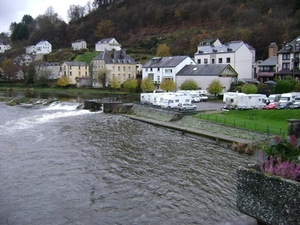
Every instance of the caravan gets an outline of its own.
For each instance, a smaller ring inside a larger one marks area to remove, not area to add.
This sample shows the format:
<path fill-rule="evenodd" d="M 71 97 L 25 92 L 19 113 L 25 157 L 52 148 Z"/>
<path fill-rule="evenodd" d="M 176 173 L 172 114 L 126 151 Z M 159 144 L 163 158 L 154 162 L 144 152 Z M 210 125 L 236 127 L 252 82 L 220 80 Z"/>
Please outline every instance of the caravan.
<path fill-rule="evenodd" d="M 263 108 L 266 104 L 266 95 L 262 94 L 249 94 L 234 92 L 226 92 L 223 97 L 223 101 L 225 104 L 224 108 L 229 109 L 263 109 Z"/>
<path fill-rule="evenodd" d="M 300 97 L 300 92 L 291 92 L 289 93 L 285 93 L 281 94 L 281 96 L 279 102 L 295 102 L 297 98 L 298 100 Z"/>
<path fill-rule="evenodd" d="M 170 96 L 165 96 L 162 102 L 161 107 L 164 108 L 177 108 L 178 104 L 181 103 L 191 103 L 192 101 L 192 97 L 188 95 L 174 94 L 176 95 Z"/>

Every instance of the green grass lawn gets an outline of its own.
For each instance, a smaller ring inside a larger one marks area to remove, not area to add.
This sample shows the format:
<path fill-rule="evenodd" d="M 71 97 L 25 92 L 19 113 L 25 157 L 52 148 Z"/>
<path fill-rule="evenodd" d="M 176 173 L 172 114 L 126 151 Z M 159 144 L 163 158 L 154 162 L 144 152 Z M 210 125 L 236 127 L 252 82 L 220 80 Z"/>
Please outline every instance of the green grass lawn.
<path fill-rule="evenodd" d="M 283 110 L 231 110 L 227 112 L 216 113 L 210 114 L 199 114 L 195 115 L 195 117 L 215 122 L 233 126 L 244 128 L 246 129 L 259 131 L 263 132 L 277 135 L 286 136 L 288 129 L 288 124 L 287 119 L 300 119 L 300 110 L 296 109 L 291 110 L 285 109 Z"/>

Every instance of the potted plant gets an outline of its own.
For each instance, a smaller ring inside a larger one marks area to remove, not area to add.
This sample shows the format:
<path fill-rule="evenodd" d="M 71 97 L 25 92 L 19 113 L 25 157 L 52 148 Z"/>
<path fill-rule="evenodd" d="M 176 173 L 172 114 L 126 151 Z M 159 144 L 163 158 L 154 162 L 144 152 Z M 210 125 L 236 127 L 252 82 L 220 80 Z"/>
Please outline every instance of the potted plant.
<path fill-rule="evenodd" d="M 259 221 L 268 224 L 277 225 L 287 224 L 291 225 L 300 224 L 300 184 L 299 180 L 300 168 L 300 138 L 298 139 L 292 135 L 284 139 L 277 136 L 267 144 L 260 153 L 259 165 L 248 168 L 239 167 L 237 171 L 237 206 L 240 211 L 254 217 Z"/>

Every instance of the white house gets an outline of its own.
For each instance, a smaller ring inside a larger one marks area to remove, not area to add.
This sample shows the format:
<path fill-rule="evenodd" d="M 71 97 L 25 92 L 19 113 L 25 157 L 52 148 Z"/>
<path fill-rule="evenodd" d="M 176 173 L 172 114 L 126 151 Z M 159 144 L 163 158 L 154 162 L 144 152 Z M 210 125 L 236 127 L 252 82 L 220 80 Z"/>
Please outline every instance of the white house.
<path fill-rule="evenodd" d="M 121 49 L 121 46 L 117 41 L 115 38 L 107 38 L 103 39 L 99 41 L 95 44 L 95 51 L 99 51 L 110 50 L 114 49 L 118 51 L 122 50 Z"/>
<path fill-rule="evenodd" d="M 178 90 L 180 87 L 186 80 L 191 79 L 195 81 L 198 85 L 198 89 L 207 90 L 207 89 L 212 82 L 216 79 L 220 81 L 220 82 L 223 87 L 223 92 L 225 92 L 229 90 L 232 82 L 236 79 L 238 75 L 236 71 L 232 68 L 230 64 L 205 64 L 207 65 L 201 64 L 203 65 L 187 65 L 182 68 L 176 75 L 176 89 Z"/>
<path fill-rule="evenodd" d="M 87 44 L 86 41 L 85 41 L 82 39 L 78 40 L 76 40 L 76 41 L 72 43 L 72 48 L 73 50 L 77 50 L 86 49 L 87 48 Z"/>
<path fill-rule="evenodd" d="M 0 53 L 4 53 L 8 50 L 12 48 L 11 47 L 10 45 L 1 43 L 0 46 Z"/>
<path fill-rule="evenodd" d="M 214 43 L 210 45 L 198 45 L 198 49 L 194 56 L 195 62 L 198 64 L 230 64 L 238 74 L 238 79 L 252 79 L 254 76 L 255 54 L 255 50 L 251 47 L 242 41 L 234 41 L 227 43 L 223 44 L 219 41 L 214 41 Z"/>
<path fill-rule="evenodd" d="M 52 45 L 47 41 L 40 41 L 40 42 L 36 44 L 35 49 L 35 54 L 47 54 L 51 52 L 52 52 Z"/>
<path fill-rule="evenodd" d="M 35 45 L 31 45 L 26 47 L 25 48 L 25 53 L 27 54 L 31 54 L 35 53 L 35 50 L 36 46 Z"/>
<path fill-rule="evenodd" d="M 144 65 L 142 69 L 142 77 L 143 79 L 150 78 L 152 82 L 157 86 L 155 87 L 159 87 L 160 83 L 165 79 L 170 79 L 174 81 L 176 84 L 176 76 L 177 72 L 181 70 L 184 66 L 189 65 L 196 65 L 196 63 L 188 56 L 171 56 L 167 57 L 155 57 L 150 60 L 145 64 Z"/>

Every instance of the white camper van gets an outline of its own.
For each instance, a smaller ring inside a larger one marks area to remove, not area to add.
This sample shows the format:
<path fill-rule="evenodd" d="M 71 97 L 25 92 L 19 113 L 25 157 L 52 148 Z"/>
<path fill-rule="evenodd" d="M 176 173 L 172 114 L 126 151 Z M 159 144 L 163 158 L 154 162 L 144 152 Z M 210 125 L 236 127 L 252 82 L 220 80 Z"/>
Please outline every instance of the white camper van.
<path fill-rule="evenodd" d="M 178 104 L 181 103 L 191 103 L 192 101 L 192 97 L 188 95 L 175 95 L 173 96 L 166 96 L 163 100 L 162 104 L 161 105 L 162 108 L 177 108 Z"/>
<path fill-rule="evenodd" d="M 279 102 L 295 102 L 295 99 L 300 97 L 300 93 L 298 92 L 292 92 L 288 93 L 285 93 L 281 94 L 281 96 Z"/>
<path fill-rule="evenodd" d="M 225 104 L 224 108 L 229 109 L 262 109 L 266 104 L 266 95 L 260 94 L 249 94 L 234 92 L 226 92 L 223 97 L 223 101 Z"/>

